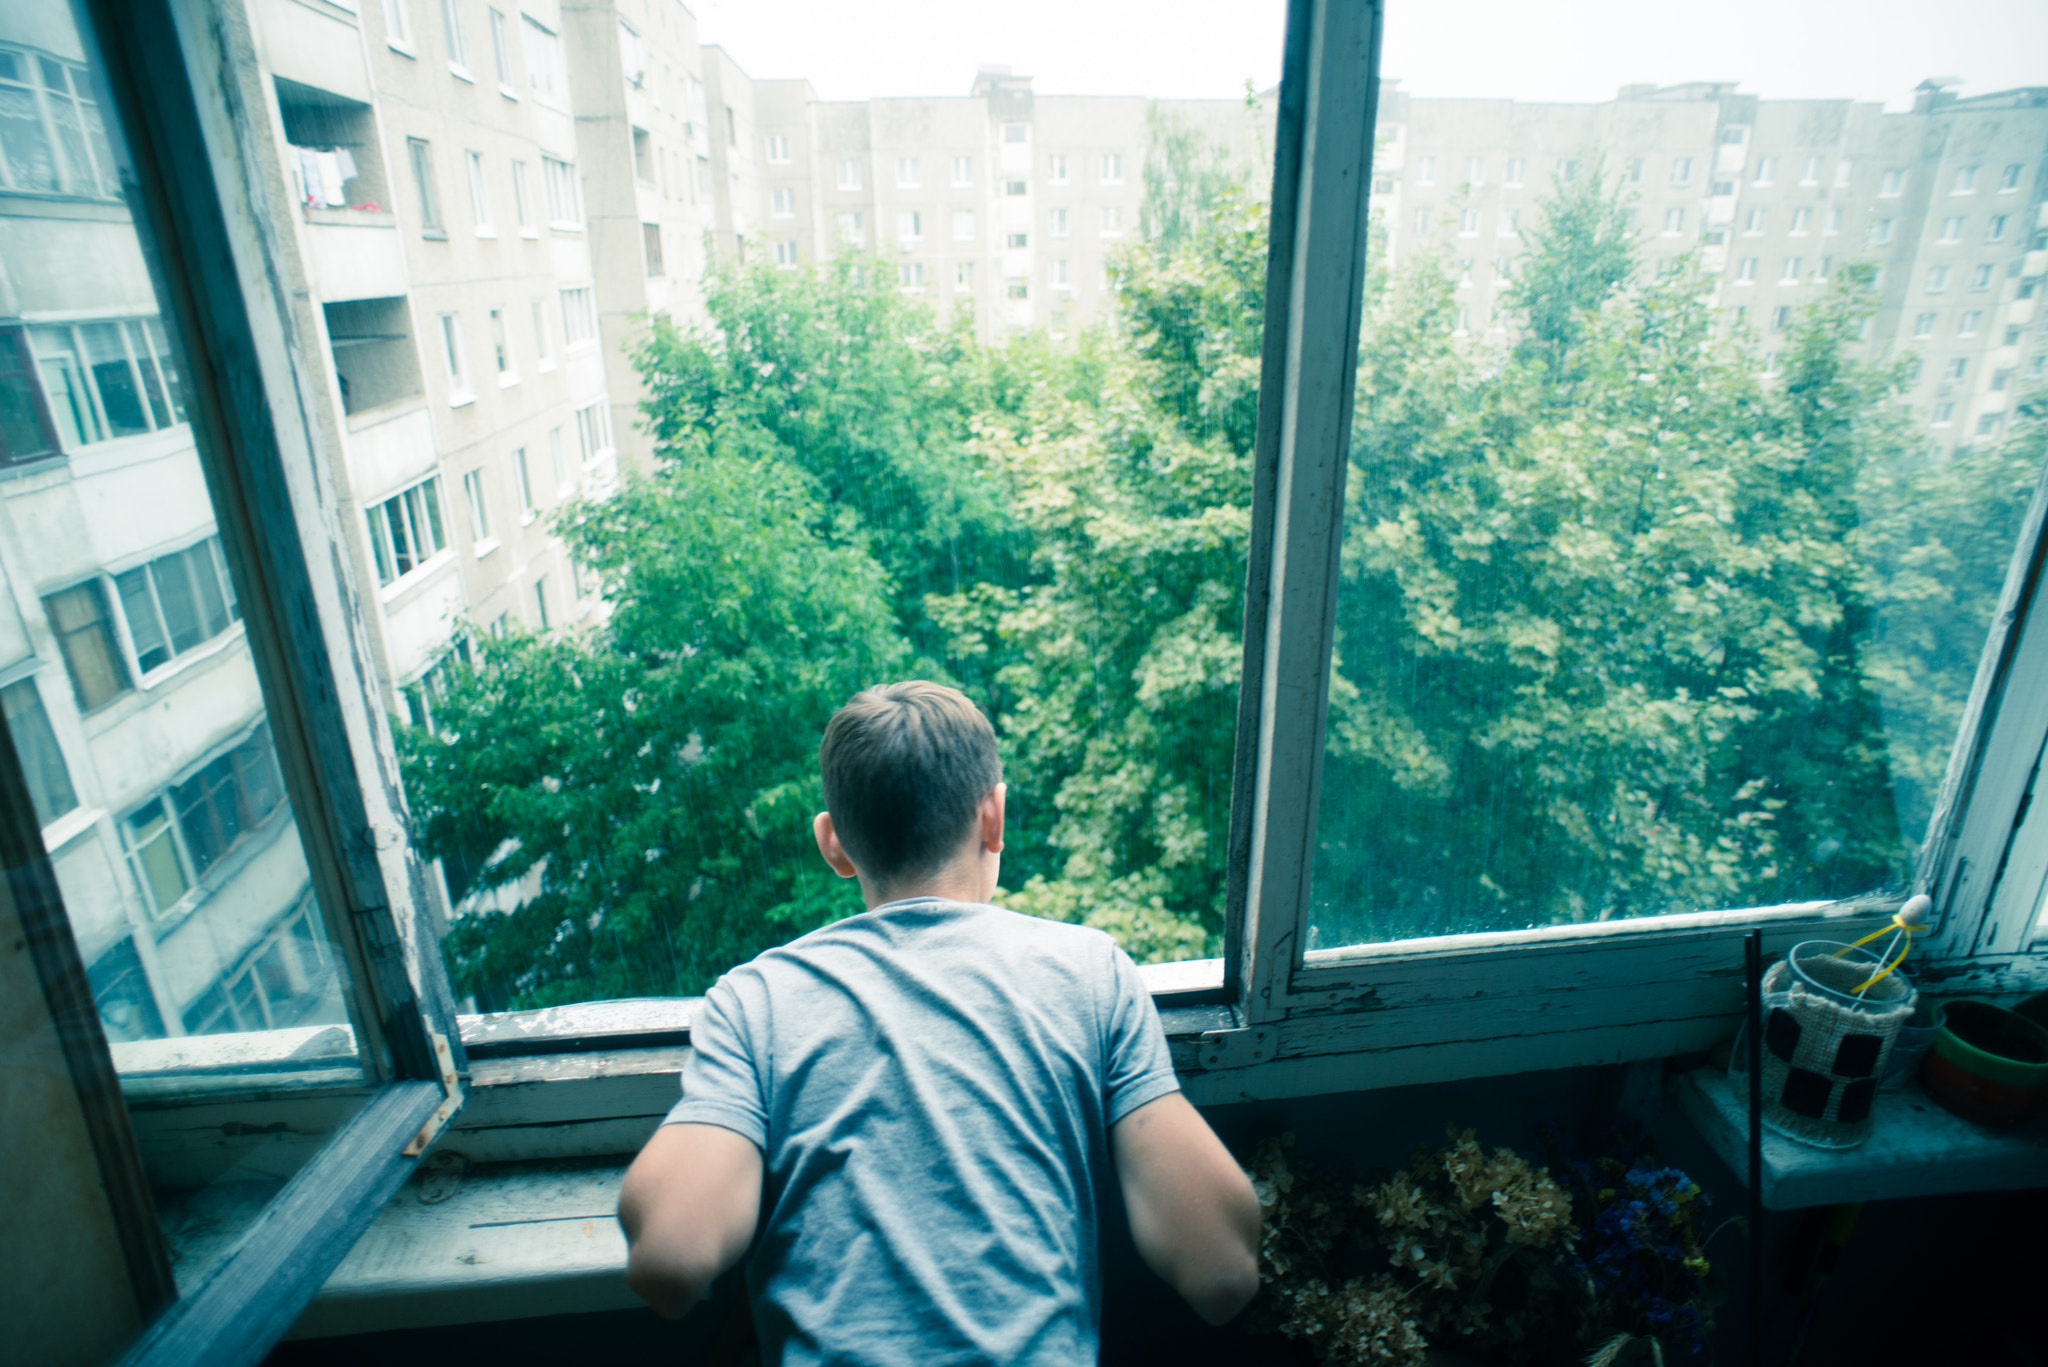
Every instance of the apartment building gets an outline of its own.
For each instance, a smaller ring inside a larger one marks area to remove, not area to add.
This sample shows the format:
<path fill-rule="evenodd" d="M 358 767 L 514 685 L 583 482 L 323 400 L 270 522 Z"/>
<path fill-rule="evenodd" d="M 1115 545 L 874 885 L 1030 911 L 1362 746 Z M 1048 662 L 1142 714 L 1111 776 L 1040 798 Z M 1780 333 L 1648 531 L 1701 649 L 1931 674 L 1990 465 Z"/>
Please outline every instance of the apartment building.
<path fill-rule="evenodd" d="M 128 207 L 133 173 L 106 135 L 97 78 L 65 6 L 0 12 L 0 92 L 8 122 L 0 144 L 0 580 L 0 702 L 99 1009 L 116 1048 L 168 1036 L 345 1021 L 335 959 L 322 933 L 182 389 L 147 256 Z"/>
<path fill-rule="evenodd" d="M 880 253 L 893 262 L 899 286 L 945 310 L 969 310 L 984 340 L 1036 327 L 1060 331 L 1098 314 L 1111 294 L 1111 255 L 1138 235 L 1151 118 L 1166 117 L 1187 123 L 1226 149 L 1255 195 L 1265 189 L 1257 173 L 1272 115 L 1270 108 L 1248 109 L 1241 100 L 1152 101 L 1141 97 L 1036 95 L 1030 78 L 991 66 L 978 72 L 967 96 L 821 101 L 805 81 L 764 81 L 753 84 L 758 177 L 756 225 L 777 265 L 796 265 L 843 247 Z M 749 182 L 741 177 L 730 184 L 737 201 L 746 196 Z"/>
<path fill-rule="evenodd" d="M 1537 104 L 1493 100 L 1416 98 L 1392 88 L 1383 95 L 1375 193 L 1391 257 L 1425 249 L 1443 252 L 1455 274 L 1458 328 L 1477 338 L 1504 330 L 1499 304 L 1524 249 L 1521 234 L 1554 181 L 1598 164 L 1630 194 L 1645 263 L 1655 270 L 1689 254 L 1714 283 L 1728 326 L 1754 336 L 1769 370 L 1797 311 L 1842 264 L 1864 262 L 1876 267 L 1881 304 L 1867 331 L 1872 355 L 1912 355 L 1914 380 L 1907 399 L 1927 424 L 1931 450 L 1943 451 L 2002 432 L 2015 391 L 2042 379 L 2048 347 L 2035 302 L 2048 264 L 2048 89 L 2029 88 L 1964 99 L 1930 81 L 1909 112 L 1886 113 L 1879 104 L 1839 100 L 1765 100 L 1737 93 L 1731 83 L 1623 87 L 1615 100 L 1597 104 Z"/>

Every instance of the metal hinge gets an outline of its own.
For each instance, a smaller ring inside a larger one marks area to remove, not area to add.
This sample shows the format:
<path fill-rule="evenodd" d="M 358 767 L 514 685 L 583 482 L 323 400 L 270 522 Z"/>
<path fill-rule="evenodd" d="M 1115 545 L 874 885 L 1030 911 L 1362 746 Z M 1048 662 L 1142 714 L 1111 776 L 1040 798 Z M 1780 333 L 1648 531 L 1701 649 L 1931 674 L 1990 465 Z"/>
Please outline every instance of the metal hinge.
<path fill-rule="evenodd" d="M 1264 1026 L 1206 1031 L 1200 1037 L 1199 1060 L 1203 1068 L 1213 1070 L 1241 1067 L 1264 1061 L 1273 1053 L 1272 1042 L 1275 1038 L 1272 1029 Z"/>
<path fill-rule="evenodd" d="M 452 1060 L 452 1054 L 445 1036 L 438 1032 L 429 1031 L 428 1035 L 435 1057 L 444 1094 L 444 1100 L 427 1119 L 402 1151 L 402 1156 L 415 1157 L 424 1152 L 440 1135 L 464 1102 L 464 1094 Z"/>

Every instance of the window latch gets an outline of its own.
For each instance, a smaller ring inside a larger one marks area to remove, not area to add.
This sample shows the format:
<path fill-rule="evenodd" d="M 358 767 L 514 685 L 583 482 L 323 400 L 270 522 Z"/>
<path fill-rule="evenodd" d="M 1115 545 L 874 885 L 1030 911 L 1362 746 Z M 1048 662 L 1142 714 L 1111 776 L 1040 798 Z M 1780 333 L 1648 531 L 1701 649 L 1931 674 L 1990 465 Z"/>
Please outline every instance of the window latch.
<path fill-rule="evenodd" d="M 444 1100 L 427 1119 L 402 1151 L 403 1157 L 417 1157 L 436 1141 L 465 1100 L 446 1037 L 439 1032 L 429 1031 L 428 1036 L 433 1049 L 444 1094 Z"/>
<path fill-rule="evenodd" d="M 1217 1070 L 1243 1067 L 1264 1061 L 1274 1053 L 1274 1035 L 1271 1028 L 1262 1026 L 1206 1031 L 1200 1036 L 1199 1059 L 1205 1070 Z"/>

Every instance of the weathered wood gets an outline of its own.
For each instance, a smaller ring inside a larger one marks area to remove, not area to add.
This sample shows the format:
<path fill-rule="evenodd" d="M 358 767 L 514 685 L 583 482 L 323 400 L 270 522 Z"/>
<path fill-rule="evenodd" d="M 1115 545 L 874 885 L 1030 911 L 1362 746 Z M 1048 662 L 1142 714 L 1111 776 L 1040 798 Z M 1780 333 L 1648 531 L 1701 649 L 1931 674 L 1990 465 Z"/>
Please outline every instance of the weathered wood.
<path fill-rule="evenodd" d="M 623 999 L 576 1004 L 533 1010 L 458 1017 L 466 1052 L 474 1059 L 593 1050 L 615 1050 L 688 1044 L 690 1022 L 703 998 L 699 997 Z"/>
<path fill-rule="evenodd" d="M 434 1083 L 405 1081 L 383 1087 L 283 1189 L 221 1259 L 204 1285 L 175 1304 L 122 1359 L 123 1367 L 254 1367 L 264 1356 L 417 1163 L 400 1155 L 402 1148 L 443 1099 L 440 1087 Z"/>
<path fill-rule="evenodd" d="M 2048 1112 L 2012 1130 L 1977 1126 L 1954 1116 L 1911 1086 L 1879 1092 L 1874 1110 L 1875 1128 L 1867 1142 L 1848 1150 L 1826 1150 L 1800 1143 L 1766 1129 L 1763 1144 L 1763 1194 L 1766 1207 L 1778 1209 L 1980 1191 L 2032 1189 L 2048 1184 Z M 1674 1092 L 1678 1105 L 1739 1179 L 1746 1172 L 1746 1103 L 1725 1072 L 1704 1067 L 1682 1076 Z"/>

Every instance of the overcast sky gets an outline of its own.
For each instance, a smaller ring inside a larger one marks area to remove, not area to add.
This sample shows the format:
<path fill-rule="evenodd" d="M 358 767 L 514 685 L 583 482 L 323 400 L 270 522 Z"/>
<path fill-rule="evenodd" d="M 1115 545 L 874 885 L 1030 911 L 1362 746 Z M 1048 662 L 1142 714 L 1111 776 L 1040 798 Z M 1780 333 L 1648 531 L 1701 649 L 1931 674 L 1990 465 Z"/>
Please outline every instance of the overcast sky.
<path fill-rule="evenodd" d="M 1587 101 L 1611 98 L 1622 83 L 1736 79 L 1744 91 L 1770 97 L 1850 97 L 1906 104 L 1913 86 L 1929 76 L 1961 76 L 1965 94 L 2048 82 L 2048 0 L 1725 0 L 1711 7 L 1668 0 L 1569 0 L 1560 6 L 1505 0 L 1391 0 L 1382 70 L 1414 94 Z M 1218 97 L 1237 94 L 1248 77 L 1263 87 L 1277 80 L 1284 18 L 1281 0 L 712 0 L 685 0 L 698 17 L 702 42 L 719 43 L 754 77 L 808 76 L 825 99 L 966 93 L 977 65 L 996 62 L 1033 77 L 1038 92 Z"/>

